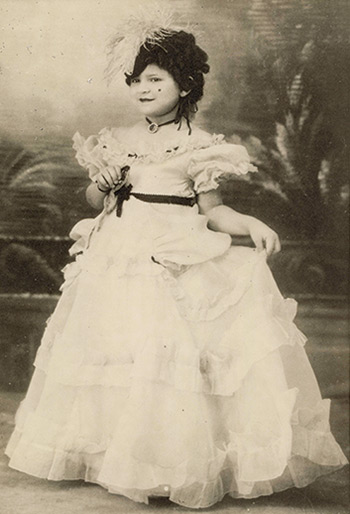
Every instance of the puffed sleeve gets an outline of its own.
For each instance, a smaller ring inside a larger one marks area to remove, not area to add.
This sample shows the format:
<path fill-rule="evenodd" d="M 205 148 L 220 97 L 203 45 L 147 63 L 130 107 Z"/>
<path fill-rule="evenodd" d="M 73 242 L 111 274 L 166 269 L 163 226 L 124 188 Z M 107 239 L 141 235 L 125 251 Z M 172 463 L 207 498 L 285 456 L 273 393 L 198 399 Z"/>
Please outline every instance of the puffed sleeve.
<path fill-rule="evenodd" d="M 88 171 L 91 180 L 101 171 L 108 166 L 118 166 L 122 167 L 130 164 L 131 158 L 126 149 L 118 140 L 115 136 L 115 130 L 104 128 L 96 135 L 92 135 L 85 138 L 77 131 L 73 137 L 73 149 L 76 150 L 76 158 L 79 164 Z"/>
<path fill-rule="evenodd" d="M 193 182 L 193 189 L 198 193 L 207 192 L 218 187 L 221 182 L 238 175 L 244 175 L 248 173 L 257 171 L 257 168 L 250 162 L 250 158 L 245 147 L 240 145 L 224 143 L 193 151 L 188 171 L 188 175 Z"/>

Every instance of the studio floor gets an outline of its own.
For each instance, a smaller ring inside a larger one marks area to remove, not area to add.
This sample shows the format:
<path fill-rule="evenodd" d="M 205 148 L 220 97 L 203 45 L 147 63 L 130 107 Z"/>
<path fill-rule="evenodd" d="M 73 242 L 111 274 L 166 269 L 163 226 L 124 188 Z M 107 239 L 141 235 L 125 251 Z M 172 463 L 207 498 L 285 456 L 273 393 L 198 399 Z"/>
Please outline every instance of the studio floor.
<path fill-rule="evenodd" d="M 110 494 L 105 490 L 98 486 L 81 482 L 50 482 L 28 476 L 8 468 L 8 460 L 3 452 L 13 426 L 15 411 L 24 394 L 16 393 L 0 392 L 0 514 L 98 514 L 115 513 L 122 514 L 145 513 L 169 514 L 173 512 L 194 512 L 193 510 L 180 507 L 165 499 L 151 500 L 149 505 L 135 503 L 123 497 Z M 342 470 L 317 480 L 316 482 L 304 489 L 292 489 L 272 496 L 250 500 L 234 500 L 227 497 L 220 503 L 208 509 L 203 509 L 198 512 L 226 514 L 250 513 L 255 514 L 292 514 L 296 513 L 323 514 L 349 514 L 349 470 L 348 466 Z M 331 422 L 333 432 L 345 452 L 349 457 L 348 418 L 348 402 L 344 399 L 340 398 L 332 401 Z"/>

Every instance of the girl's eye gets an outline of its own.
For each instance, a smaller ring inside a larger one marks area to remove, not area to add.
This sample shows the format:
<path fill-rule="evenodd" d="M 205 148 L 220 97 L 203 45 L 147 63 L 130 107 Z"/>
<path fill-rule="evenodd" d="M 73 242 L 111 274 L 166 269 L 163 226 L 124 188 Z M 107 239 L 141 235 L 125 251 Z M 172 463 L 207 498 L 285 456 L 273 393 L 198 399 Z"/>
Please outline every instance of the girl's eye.
<path fill-rule="evenodd" d="M 156 77 L 152 77 L 154 78 L 151 78 L 151 82 L 157 82 L 161 81 L 161 79 Z"/>
<path fill-rule="evenodd" d="M 136 78 L 132 79 L 131 80 L 131 84 L 139 83 L 140 81 L 140 79 Z"/>

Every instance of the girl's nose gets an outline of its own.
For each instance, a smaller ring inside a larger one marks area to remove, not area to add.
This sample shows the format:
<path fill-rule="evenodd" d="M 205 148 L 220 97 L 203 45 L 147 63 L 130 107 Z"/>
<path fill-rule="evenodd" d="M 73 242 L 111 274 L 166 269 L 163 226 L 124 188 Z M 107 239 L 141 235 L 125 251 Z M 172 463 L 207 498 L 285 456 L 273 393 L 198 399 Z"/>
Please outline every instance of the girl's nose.
<path fill-rule="evenodd" d="M 139 84 L 139 88 L 138 88 L 141 93 L 148 93 L 150 90 L 149 84 L 146 83 L 148 82 L 140 82 Z"/>
<path fill-rule="evenodd" d="M 142 94 L 149 93 L 150 91 L 150 90 L 149 86 L 145 85 L 144 85 L 142 86 L 141 86 L 140 90 Z"/>

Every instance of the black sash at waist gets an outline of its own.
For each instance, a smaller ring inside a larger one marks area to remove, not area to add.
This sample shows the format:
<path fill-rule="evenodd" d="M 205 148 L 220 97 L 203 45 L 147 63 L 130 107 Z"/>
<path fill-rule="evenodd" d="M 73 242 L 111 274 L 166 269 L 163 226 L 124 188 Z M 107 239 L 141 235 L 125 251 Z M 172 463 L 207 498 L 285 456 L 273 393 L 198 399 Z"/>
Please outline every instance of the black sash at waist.
<path fill-rule="evenodd" d="M 124 186 L 115 193 L 117 197 L 117 206 L 116 213 L 119 218 L 122 213 L 122 208 L 123 202 L 127 200 L 132 196 L 139 200 L 146 202 L 152 203 L 165 204 L 172 204 L 188 206 L 194 206 L 196 203 L 196 197 L 185 197 L 173 195 L 152 194 L 132 192 L 132 185 L 127 185 L 129 186 Z"/>
<path fill-rule="evenodd" d="M 192 206 L 196 204 L 196 197 L 186 197 L 171 195 L 151 194 L 131 192 L 130 194 L 136 198 L 142 201 L 153 203 L 173 204 L 189 206 Z"/>

